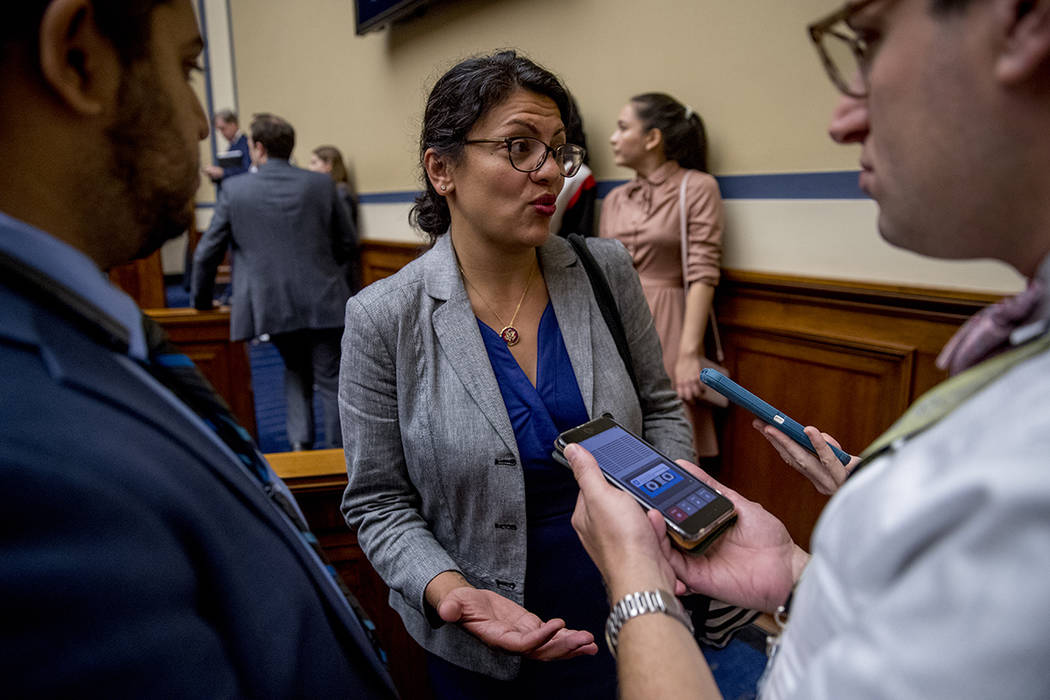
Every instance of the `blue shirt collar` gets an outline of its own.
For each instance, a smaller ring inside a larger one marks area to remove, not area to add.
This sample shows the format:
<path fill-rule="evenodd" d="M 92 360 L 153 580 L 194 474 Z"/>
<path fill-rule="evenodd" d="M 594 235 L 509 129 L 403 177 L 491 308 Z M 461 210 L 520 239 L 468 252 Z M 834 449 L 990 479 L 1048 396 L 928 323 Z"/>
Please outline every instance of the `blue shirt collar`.
<path fill-rule="evenodd" d="M 115 320 L 127 330 L 129 339 L 129 357 L 146 361 L 148 354 L 140 310 L 133 299 L 112 284 L 107 277 L 88 256 L 66 243 L 32 226 L 0 212 L 0 250 L 42 273 L 79 295 Z"/>

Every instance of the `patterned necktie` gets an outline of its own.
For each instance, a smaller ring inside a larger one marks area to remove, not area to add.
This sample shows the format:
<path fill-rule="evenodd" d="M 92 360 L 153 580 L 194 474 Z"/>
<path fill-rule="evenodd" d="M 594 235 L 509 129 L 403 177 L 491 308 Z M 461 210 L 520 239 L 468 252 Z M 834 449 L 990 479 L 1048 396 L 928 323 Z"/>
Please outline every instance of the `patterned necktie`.
<path fill-rule="evenodd" d="M 364 629 L 379 658 L 386 664 L 386 656 L 379 644 L 375 634 L 375 626 L 324 553 L 317 538 L 310 530 L 298 507 L 285 491 L 282 484 L 275 483 L 275 476 L 245 429 L 238 424 L 227 404 L 208 382 L 191 360 L 172 345 L 163 329 L 149 317 L 143 315 L 142 322 L 149 351 L 149 362 L 145 365 L 150 374 L 182 400 L 231 450 L 248 470 L 260 483 L 264 492 L 288 518 L 305 544 L 315 553 L 345 598 Z"/>
<path fill-rule="evenodd" d="M 936 361 L 938 368 L 949 371 L 950 375 L 954 376 L 983 360 L 1002 352 L 1010 347 L 1009 340 L 1011 333 L 1028 320 L 1045 294 L 1045 284 L 1038 278 L 1033 278 L 1022 293 L 1003 300 L 982 310 L 968 320 L 953 336 L 940 353 Z"/>

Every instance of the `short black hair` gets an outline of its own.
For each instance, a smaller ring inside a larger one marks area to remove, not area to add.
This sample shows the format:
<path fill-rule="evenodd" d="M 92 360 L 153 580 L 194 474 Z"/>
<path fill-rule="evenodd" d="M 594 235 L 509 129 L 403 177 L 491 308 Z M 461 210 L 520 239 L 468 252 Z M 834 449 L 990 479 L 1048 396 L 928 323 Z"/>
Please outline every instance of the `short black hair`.
<path fill-rule="evenodd" d="M 435 84 L 427 100 L 419 144 L 420 166 L 427 150 L 432 148 L 440 155 L 455 161 L 461 156 L 467 135 L 476 122 L 501 103 L 515 90 L 521 88 L 549 98 L 557 105 L 563 123 L 567 124 L 572 110 L 567 92 L 555 75 L 527 58 L 510 49 L 487 55 L 475 56 L 461 61 L 446 72 Z M 410 214 L 410 222 L 429 235 L 432 240 L 445 233 L 452 221 L 446 200 L 435 191 L 423 167 L 422 178 L 424 190 L 416 199 Z"/>
<path fill-rule="evenodd" d="M 91 0 L 94 19 L 101 33 L 112 42 L 123 65 L 127 66 L 136 61 L 146 57 L 151 39 L 151 19 L 153 10 L 159 5 L 166 4 L 171 0 Z M 0 64 L 5 63 L 16 48 L 35 53 L 38 47 L 39 30 L 45 11 L 51 0 L 13 0 L 0 3 Z"/>
<path fill-rule="evenodd" d="M 263 144 L 268 157 L 285 160 L 290 158 L 295 145 L 295 132 L 290 123 L 278 116 L 267 113 L 258 113 L 253 115 L 253 119 L 250 127 L 252 141 Z"/>

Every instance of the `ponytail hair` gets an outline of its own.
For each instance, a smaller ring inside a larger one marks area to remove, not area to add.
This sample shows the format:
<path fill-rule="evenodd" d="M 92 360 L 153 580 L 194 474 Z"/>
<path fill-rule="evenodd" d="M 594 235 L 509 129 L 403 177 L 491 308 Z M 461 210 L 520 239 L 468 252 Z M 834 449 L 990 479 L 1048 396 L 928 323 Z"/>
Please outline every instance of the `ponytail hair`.
<path fill-rule="evenodd" d="M 661 93 L 644 93 L 631 98 L 631 102 L 645 130 L 659 129 L 663 138 L 664 152 L 667 159 L 676 161 L 682 167 L 707 172 L 707 143 L 705 127 L 701 118 L 692 108 L 683 105 L 669 95 Z"/>

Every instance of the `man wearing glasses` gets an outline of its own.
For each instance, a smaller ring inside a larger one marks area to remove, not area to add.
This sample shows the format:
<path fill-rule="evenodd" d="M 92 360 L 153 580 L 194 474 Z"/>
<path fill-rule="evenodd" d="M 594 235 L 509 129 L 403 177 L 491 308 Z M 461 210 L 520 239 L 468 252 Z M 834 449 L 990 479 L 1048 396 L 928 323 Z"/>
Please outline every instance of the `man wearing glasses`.
<path fill-rule="evenodd" d="M 830 133 L 835 142 L 862 144 L 860 186 L 878 202 L 880 235 L 897 246 L 942 259 L 994 258 L 1011 265 L 1031 281 L 1026 291 L 977 315 L 950 342 L 939 360 L 952 377 L 917 401 L 888 432 L 867 449 L 821 517 L 810 555 L 793 543 L 782 524 L 757 504 L 722 486 L 740 513 L 737 525 L 703 556 L 685 556 L 669 547 L 659 516 L 646 521 L 628 496 L 606 484 L 588 453 L 576 445 L 565 451 L 582 490 L 573 523 L 605 577 L 613 604 L 626 599 L 615 620 L 623 698 L 719 697 L 708 667 L 676 613 L 673 596 L 653 596 L 651 591 L 689 588 L 735 604 L 776 612 L 783 627 L 759 691 L 762 698 L 1050 698 L 1050 636 L 1041 614 L 1050 602 L 1045 560 L 1050 542 L 1050 338 L 1050 256 L 1050 3 L 1046 0 L 860 0 L 808 28 L 826 70 L 843 95 L 831 118 Z"/>

